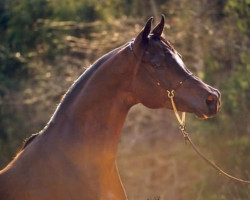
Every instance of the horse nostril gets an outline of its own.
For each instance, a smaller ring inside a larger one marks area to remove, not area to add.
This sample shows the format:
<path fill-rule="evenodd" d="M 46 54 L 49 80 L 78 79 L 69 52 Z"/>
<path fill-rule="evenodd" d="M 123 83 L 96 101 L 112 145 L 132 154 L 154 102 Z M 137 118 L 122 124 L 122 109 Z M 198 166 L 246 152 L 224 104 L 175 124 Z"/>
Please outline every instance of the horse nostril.
<path fill-rule="evenodd" d="M 206 99 L 206 103 L 209 107 L 210 106 L 214 105 L 216 101 L 216 97 L 210 94 L 210 96 L 209 94 Z"/>
<path fill-rule="evenodd" d="M 214 90 L 213 92 L 213 90 L 210 92 L 208 92 L 204 102 L 207 107 L 209 112 L 211 115 L 215 115 L 218 111 L 219 113 L 220 107 L 220 96 L 221 96 L 218 90 Z"/>

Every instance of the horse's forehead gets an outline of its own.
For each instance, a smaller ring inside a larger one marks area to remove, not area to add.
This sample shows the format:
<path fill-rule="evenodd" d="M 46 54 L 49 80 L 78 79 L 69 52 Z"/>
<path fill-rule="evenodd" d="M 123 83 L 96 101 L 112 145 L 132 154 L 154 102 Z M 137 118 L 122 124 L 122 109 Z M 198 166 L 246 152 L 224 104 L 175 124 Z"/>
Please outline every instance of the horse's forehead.
<path fill-rule="evenodd" d="M 175 52 L 174 48 L 169 44 L 171 43 L 166 40 L 162 38 L 161 37 L 157 38 L 152 37 L 149 44 L 150 48 L 154 51 L 161 51 L 163 50 L 168 51 L 166 50 L 173 52 L 173 53 Z"/>
<path fill-rule="evenodd" d="M 178 65 L 186 71 L 186 67 L 181 57 L 177 51 L 174 48 L 169 41 L 161 37 L 162 38 L 151 38 L 151 40 L 149 44 L 151 51 L 152 55 L 156 55 L 163 56 L 161 55 L 167 56 L 171 56 L 175 61 Z M 169 54 L 165 54 L 166 51 L 169 51 Z M 164 54 L 160 53 L 163 52 L 164 52 Z"/>

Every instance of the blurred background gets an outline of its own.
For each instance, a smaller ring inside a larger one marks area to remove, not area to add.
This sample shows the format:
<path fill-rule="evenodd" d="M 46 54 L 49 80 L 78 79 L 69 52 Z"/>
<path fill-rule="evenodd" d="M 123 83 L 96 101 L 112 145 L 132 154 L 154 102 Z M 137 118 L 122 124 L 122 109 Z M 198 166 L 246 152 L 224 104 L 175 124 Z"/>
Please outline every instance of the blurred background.
<path fill-rule="evenodd" d="M 15 155 L 25 138 L 42 129 L 46 124 L 53 113 L 62 96 L 77 77 L 100 56 L 118 46 L 127 42 L 136 36 L 150 16 L 155 16 L 154 24 L 158 22 L 162 13 L 166 15 L 166 27 L 163 36 L 172 42 L 177 50 L 181 53 L 188 68 L 210 85 L 220 89 L 222 96 L 222 110 L 215 118 L 202 121 L 190 114 L 188 115 L 187 126 L 193 140 L 206 155 L 226 171 L 236 176 L 246 179 L 250 179 L 250 124 L 249 118 L 250 90 L 250 53 L 249 49 L 250 19 L 250 0 L 130 0 L 0 0 L 0 168 L 4 167 Z M 159 197 L 163 200 L 250 200 L 250 187 L 246 185 L 237 183 L 221 176 L 200 159 L 185 142 L 178 130 L 178 125 L 172 112 L 168 110 L 150 110 L 140 105 L 133 107 L 128 116 L 123 131 L 117 161 L 123 182 L 129 198 L 133 200 L 144 200 Z"/>

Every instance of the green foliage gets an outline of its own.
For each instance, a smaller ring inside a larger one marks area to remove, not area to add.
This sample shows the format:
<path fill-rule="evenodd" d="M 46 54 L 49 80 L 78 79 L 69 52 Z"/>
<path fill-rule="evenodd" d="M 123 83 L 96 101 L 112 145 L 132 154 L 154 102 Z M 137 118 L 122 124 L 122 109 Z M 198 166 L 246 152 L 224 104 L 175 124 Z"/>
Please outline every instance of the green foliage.
<path fill-rule="evenodd" d="M 228 0 L 226 5 L 225 8 L 225 13 L 234 17 L 235 17 L 237 25 L 237 26 L 241 32 L 248 33 L 249 35 L 250 21 L 249 22 L 250 14 L 250 1 L 248 0 Z"/>
<path fill-rule="evenodd" d="M 243 53 L 239 53 L 240 60 L 239 64 L 234 68 L 233 74 L 230 75 L 226 81 L 223 86 L 225 94 L 224 98 L 228 100 L 229 101 L 224 102 L 224 106 L 228 114 L 237 115 L 236 118 L 239 118 L 239 115 L 243 114 L 242 111 L 243 111 L 247 108 L 249 108 L 250 89 L 249 75 L 250 73 L 250 60 L 246 52 L 241 52 Z"/>
<path fill-rule="evenodd" d="M 9 79 L 10 80 L 19 79 L 17 78 L 23 77 L 27 75 L 27 69 L 25 69 L 24 64 L 25 61 L 20 57 L 20 54 L 12 55 L 6 48 L 2 47 L 0 50 L 0 82 L 2 86 L 6 86 L 6 85 L 10 86 L 8 88 L 12 86 L 7 83 Z"/>
<path fill-rule="evenodd" d="M 27 51 L 31 48 L 35 48 L 38 43 L 43 40 L 41 30 L 37 30 L 35 25 L 38 19 L 44 18 L 48 16 L 50 12 L 50 10 L 48 6 L 47 1 L 41 0 L 15 0 L 11 1 L 6 1 L 4 8 L 5 12 L 3 13 L 2 18 L 5 22 L 5 28 L 3 36 L 4 40 L 2 40 L 2 44 L 7 47 L 13 52 L 19 52 L 23 53 Z"/>
<path fill-rule="evenodd" d="M 211 142 L 214 156 L 221 167 L 231 174 L 244 179 L 249 179 L 249 171 L 248 167 L 250 163 L 249 154 L 250 151 L 249 146 L 250 143 L 249 138 L 250 128 L 249 124 L 250 92 L 250 81 L 249 77 L 250 71 L 250 67 L 249 50 L 247 46 L 249 29 L 249 0 L 240 1 L 228 0 L 220 12 L 225 14 L 220 18 L 220 22 L 213 21 L 212 26 L 220 26 L 220 30 L 217 31 L 219 36 L 224 35 L 223 40 L 219 37 L 215 35 L 210 39 L 210 46 L 205 57 L 205 66 L 204 73 L 206 82 L 216 85 L 220 90 L 222 94 L 222 107 L 219 116 L 207 123 L 207 129 L 201 124 L 198 125 L 200 130 L 206 133 L 206 142 Z M 206 178 L 206 185 L 204 185 L 204 192 L 201 196 L 205 199 L 248 199 L 250 194 L 248 186 L 239 185 L 229 182 L 225 182 L 217 177 L 210 176 Z M 228 186 L 224 188 L 220 185 Z M 218 191 L 216 194 L 214 191 Z"/>
<path fill-rule="evenodd" d="M 223 38 L 223 46 L 213 43 L 212 47 L 209 51 L 209 53 L 205 58 L 205 79 L 213 85 L 218 85 L 222 93 L 222 109 L 223 113 L 220 113 L 220 131 L 227 129 L 228 132 L 238 135 L 246 135 L 250 133 L 247 116 L 248 116 L 250 92 L 250 82 L 249 78 L 250 68 L 249 50 L 246 45 L 248 41 L 247 33 L 250 27 L 244 22 L 248 21 L 249 13 L 246 12 L 248 1 L 228 1 L 225 5 L 224 12 L 228 14 L 220 21 L 226 23 L 221 26 L 225 31 L 227 37 Z M 237 25 L 228 26 L 227 23 L 231 23 L 231 21 L 237 21 Z M 239 24 L 245 24 L 243 29 L 239 29 Z"/>
<path fill-rule="evenodd" d="M 52 18 L 53 18 L 57 20 L 69 21 L 67 20 L 74 21 L 89 22 L 104 18 L 103 14 L 103 10 L 99 4 L 98 1 L 94 0 L 90 1 L 91 0 L 78 0 L 80 1 L 74 0 L 55 0 L 50 2 L 50 6 L 52 10 Z"/>

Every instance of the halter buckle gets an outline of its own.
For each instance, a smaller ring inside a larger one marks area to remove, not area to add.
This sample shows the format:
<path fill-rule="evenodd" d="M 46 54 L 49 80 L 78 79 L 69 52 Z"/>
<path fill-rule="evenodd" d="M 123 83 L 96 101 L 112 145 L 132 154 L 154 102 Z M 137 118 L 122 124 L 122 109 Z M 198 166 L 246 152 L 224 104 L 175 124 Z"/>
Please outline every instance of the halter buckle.
<path fill-rule="evenodd" d="M 174 97 L 174 90 L 168 91 L 170 90 L 167 90 L 168 96 L 170 99 Z"/>
<path fill-rule="evenodd" d="M 179 125 L 179 129 L 183 132 L 184 131 L 186 131 L 186 126 L 184 125 Z"/>

